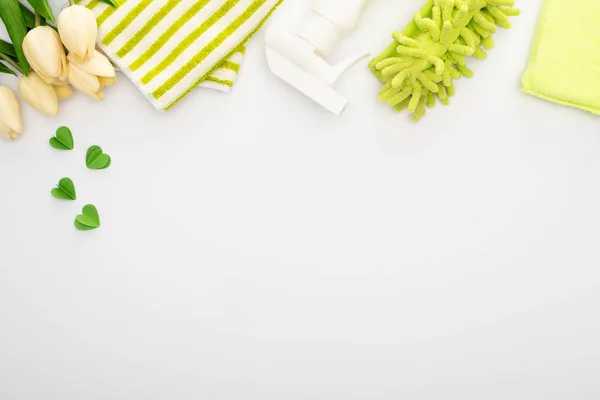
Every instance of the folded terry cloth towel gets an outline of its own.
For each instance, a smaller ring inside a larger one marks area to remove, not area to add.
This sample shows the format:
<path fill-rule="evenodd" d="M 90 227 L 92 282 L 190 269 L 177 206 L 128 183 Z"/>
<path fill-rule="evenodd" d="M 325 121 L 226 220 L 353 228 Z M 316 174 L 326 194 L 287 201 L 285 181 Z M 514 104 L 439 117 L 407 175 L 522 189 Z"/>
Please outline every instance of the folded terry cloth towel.
<path fill-rule="evenodd" d="M 98 46 L 140 89 L 152 104 L 158 109 L 167 110 L 198 85 L 205 88 L 227 91 L 233 86 L 242 61 L 246 43 L 270 16 L 282 0 L 118 0 L 119 7 L 115 8 L 97 0 L 78 0 L 74 2 L 92 10 L 96 15 L 99 28 L 98 37 Z"/>
<path fill-rule="evenodd" d="M 542 10 L 525 74 L 522 79 L 522 91 L 555 102 L 584 109 L 600 115 L 600 26 L 600 0 L 545 0 Z"/>

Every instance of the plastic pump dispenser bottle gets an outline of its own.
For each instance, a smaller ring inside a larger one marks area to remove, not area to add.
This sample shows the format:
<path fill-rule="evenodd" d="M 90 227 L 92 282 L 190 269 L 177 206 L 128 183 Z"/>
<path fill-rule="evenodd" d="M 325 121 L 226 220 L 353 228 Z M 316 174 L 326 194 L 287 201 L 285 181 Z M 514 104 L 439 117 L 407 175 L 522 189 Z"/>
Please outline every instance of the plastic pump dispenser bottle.
<path fill-rule="evenodd" d="M 341 114 L 347 106 L 347 100 L 340 95 L 331 87 L 340 77 L 347 70 L 358 62 L 368 57 L 368 53 L 359 54 L 346 58 L 335 65 L 330 65 L 325 59 L 340 43 L 344 38 L 355 30 L 358 25 L 361 15 L 370 0 L 316 0 L 313 5 L 312 12 L 299 35 L 294 37 L 275 28 L 269 29 L 266 35 L 266 53 L 270 69 L 274 74 L 329 111 L 337 115 Z"/>
<path fill-rule="evenodd" d="M 333 49 L 337 47 L 344 37 L 353 32 L 357 27 L 361 16 L 369 0 L 314 0 L 312 14 L 301 33 L 300 37 L 313 45 L 318 53 L 323 56 L 328 56 Z"/>

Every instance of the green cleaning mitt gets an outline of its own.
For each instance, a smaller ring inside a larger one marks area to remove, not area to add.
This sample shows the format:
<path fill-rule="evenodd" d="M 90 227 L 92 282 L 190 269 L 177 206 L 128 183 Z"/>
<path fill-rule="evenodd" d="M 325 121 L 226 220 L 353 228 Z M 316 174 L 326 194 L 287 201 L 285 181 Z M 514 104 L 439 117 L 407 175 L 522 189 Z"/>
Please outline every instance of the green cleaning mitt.
<path fill-rule="evenodd" d="M 420 12 L 416 13 L 412 22 L 401 32 L 393 33 L 394 42 L 379 56 L 370 63 L 371 70 L 384 84 L 379 96 L 381 101 L 386 102 L 397 111 L 408 109 L 413 115 L 413 120 L 418 121 L 425 113 L 426 107 L 434 107 L 437 99 L 444 104 L 448 104 L 450 96 L 455 93 L 453 81 L 463 76 L 470 77 L 474 74 L 466 65 L 469 55 L 483 60 L 487 55 L 486 50 L 493 48 L 492 34 L 497 31 L 497 26 L 509 29 L 510 23 L 508 17 L 518 15 L 520 10 L 513 8 L 515 0 L 429 0 Z"/>
<path fill-rule="evenodd" d="M 600 115 L 600 0 L 545 0 L 530 55 L 527 68 L 522 80 L 522 90 L 529 94 L 558 103 L 581 108 Z"/>

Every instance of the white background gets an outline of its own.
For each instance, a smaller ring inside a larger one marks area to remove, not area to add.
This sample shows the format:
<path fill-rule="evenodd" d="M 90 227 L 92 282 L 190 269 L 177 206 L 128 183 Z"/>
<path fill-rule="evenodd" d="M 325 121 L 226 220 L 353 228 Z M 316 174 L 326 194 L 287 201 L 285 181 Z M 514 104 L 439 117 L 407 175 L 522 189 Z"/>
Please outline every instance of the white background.
<path fill-rule="evenodd" d="M 585 112 L 560 107 L 518 92 L 542 0 L 526 0 L 512 30 L 500 32 L 487 61 L 472 63 L 477 77 L 460 81 L 451 106 L 432 109 L 419 125 L 377 101 L 378 84 L 364 64 L 347 73 L 337 88 L 352 104 L 342 117 L 331 116 L 276 79 L 266 67 L 262 33 L 252 40 L 240 82 L 229 95 L 199 89 L 168 113 L 156 112 L 125 78 L 106 91 L 106 102 L 97 103 L 81 94 L 61 103 L 61 115 L 49 119 L 22 105 L 26 132 L 18 141 L 0 142 L 0 400 L 305 400 L 391 400 L 600 399 L 600 248 L 600 119 Z M 422 1 L 378 0 L 369 8 L 359 29 L 332 60 L 366 49 L 377 53 L 389 44 L 391 31 L 402 28 Z M 309 9 L 309 1 L 288 0 L 271 20 L 296 32 Z M 88 202 L 98 206 L 103 227 L 88 233 L 74 230 L 73 219 Z M 88 171 L 83 160 L 88 145 L 99 144 L 113 157 L 113 165 L 106 171 Z M 61 153 L 48 147 L 48 140 L 60 124 L 73 130 L 77 149 Z M 79 196 L 76 202 L 58 202 L 48 194 L 62 176 L 73 177 Z M 15 80 L 3 75 L 1 82 L 15 88 Z"/>

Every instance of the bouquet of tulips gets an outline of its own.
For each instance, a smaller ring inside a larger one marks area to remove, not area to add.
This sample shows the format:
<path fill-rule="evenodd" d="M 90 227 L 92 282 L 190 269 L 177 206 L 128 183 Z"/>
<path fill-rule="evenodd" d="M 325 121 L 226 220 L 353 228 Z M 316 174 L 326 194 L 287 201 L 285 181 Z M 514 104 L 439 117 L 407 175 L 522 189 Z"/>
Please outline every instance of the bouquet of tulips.
<path fill-rule="evenodd" d="M 33 11 L 16 0 L 0 0 L 0 16 L 6 27 L 12 43 L 0 40 L 0 73 L 18 75 L 18 90 L 22 98 L 34 108 L 45 115 L 56 115 L 59 110 L 58 100 L 72 96 L 71 86 L 98 100 L 103 100 L 103 88 L 114 84 L 116 80 L 114 67 L 104 55 L 96 50 L 96 43 L 98 28 L 94 14 L 87 8 L 72 4 L 61 12 L 57 19 L 55 28 L 53 14 L 46 0 L 27 0 Z M 10 138 L 17 138 L 23 131 L 19 101 L 15 93 L 8 87 L 0 85 L 0 135 Z M 115 6 L 114 0 L 105 1 Z"/>

